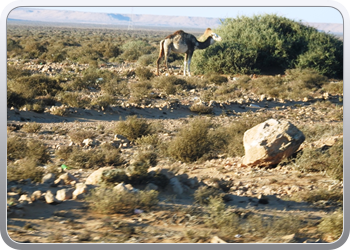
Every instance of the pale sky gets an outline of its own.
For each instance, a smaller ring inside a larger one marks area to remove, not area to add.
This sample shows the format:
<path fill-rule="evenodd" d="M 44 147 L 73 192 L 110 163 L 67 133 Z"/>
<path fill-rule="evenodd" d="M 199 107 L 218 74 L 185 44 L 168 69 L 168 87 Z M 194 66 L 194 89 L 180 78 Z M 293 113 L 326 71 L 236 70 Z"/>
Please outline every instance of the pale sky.
<path fill-rule="evenodd" d="M 342 15 L 338 10 L 332 7 L 35 7 L 42 9 L 51 9 L 68 10 L 88 12 L 95 12 L 119 14 L 142 14 L 161 15 L 184 16 L 210 17 L 217 18 L 234 18 L 238 16 L 250 16 L 268 13 L 269 14 L 275 14 L 297 21 L 307 22 L 328 23 L 343 23 Z"/>

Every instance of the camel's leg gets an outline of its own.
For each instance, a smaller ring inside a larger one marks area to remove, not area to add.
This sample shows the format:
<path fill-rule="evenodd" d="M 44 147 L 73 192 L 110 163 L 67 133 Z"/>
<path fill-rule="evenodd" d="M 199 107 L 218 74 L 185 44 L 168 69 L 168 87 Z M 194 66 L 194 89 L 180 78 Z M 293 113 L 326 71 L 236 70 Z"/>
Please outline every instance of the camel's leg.
<path fill-rule="evenodd" d="M 168 66 L 168 57 L 171 51 L 171 49 L 169 48 L 166 47 L 168 46 L 164 46 L 164 57 L 165 67 L 167 71 L 169 71 Z"/>
<path fill-rule="evenodd" d="M 184 64 L 184 70 L 183 75 L 186 76 L 187 63 L 188 57 L 188 53 L 185 53 Z"/>
<path fill-rule="evenodd" d="M 187 71 L 189 76 L 191 76 L 190 69 L 191 60 L 193 53 L 193 51 L 188 51 L 190 52 L 186 53 L 185 59 L 188 59 L 184 61 L 186 62 L 187 60 Z M 186 65 L 185 66 L 186 68 Z"/>

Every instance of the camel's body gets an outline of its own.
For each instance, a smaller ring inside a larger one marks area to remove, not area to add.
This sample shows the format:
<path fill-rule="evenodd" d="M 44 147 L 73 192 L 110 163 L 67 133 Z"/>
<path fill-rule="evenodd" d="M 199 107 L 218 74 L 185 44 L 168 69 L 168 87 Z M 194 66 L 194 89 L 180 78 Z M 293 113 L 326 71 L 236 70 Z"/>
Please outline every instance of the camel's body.
<path fill-rule="evenodd" d="M 157 75 L 159 75 L 159 62 L 164 55 L 165 61 L 165 65 L 168 70 L 168 57 L 171 52 L 180 53 L 185 53 L 184 68 L 184 75 L 186 75 L 186 69 L 190 76 L 190 66 L 191 60 L 194 50 L 199 49 L 204 49 L 211 45 L 216 41 L 221 41 L 221 37 L 216 34 L 212 32 L 209 27 L 201 37 L 205 37 L 205 41 L 201 42 L 196 39 L 196 37 L 181 30 L 176 31 L 174 34 L 168 36 L 160 42 L 160 53 L 157 62 Z"/>

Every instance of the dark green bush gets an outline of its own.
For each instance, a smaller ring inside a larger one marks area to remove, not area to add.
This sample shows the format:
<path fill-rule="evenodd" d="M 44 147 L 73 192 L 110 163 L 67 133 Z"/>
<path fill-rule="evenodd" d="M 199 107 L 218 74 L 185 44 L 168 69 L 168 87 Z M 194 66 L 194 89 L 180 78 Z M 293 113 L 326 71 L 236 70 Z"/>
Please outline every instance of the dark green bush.
<path fill-rule="evenodd" d="M 343 72 L 343 42 L 331 34 L 317 31 L 316 29 L 277 15 L 256 15 L 252 17 L 241 16 L 236 18 L 226 18 L 220 26 L 214 31 L 222 37 L 222 42 L 218 42 L 204 50 L 199 51 L 194 54 L 192 65 L 196 72 L 201 73 L 207 73 L 214 72 L 227 74 L 244 73 L 244 74 L 274 69 L 278 69 L 282 72 L 290 68 L 312 68 L 321 74 L 331 77 L 337 77 L 342 78 Z"/>

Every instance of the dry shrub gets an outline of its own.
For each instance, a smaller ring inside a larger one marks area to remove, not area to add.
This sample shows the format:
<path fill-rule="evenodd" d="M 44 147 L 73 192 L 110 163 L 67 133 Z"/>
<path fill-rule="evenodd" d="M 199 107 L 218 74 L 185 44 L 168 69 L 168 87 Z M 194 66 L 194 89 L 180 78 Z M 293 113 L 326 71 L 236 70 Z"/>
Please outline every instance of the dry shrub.
<path fill-rule="evenodd" d="M 24 124 L 21 130 L 22 130 L 28 133 L 36 133 L 40 131 L 42 127 L 42 125 L 35 122 L 30 122 L 32 123 L 28 123 Z"/>
<path fill-rule="evenodd" d="M 323 233 L 326 234 L 330 234 L 335 240 L 339 239 L 343 232 L 343 211 L 340 209 L 338 210 L 332 214 L 328 215 L 323 218 L 321 222 L 318 226 L 318 230 Z"/>
<path fill-rule="evenodd" d="M 195 161 L 199 159 L 209 152 L 211 148 L 211 142 L 209 136 L 209 129 L 212 125 L 208 119 L 204 119 L 200 117 L 199 118 L 195 118 L 188 124 L 181 129 L 173 140 L 169 143 L 168 150 L 169 155 L 174 158 L 181 161 L 187 162 L 191 162 Z"/>
<path fill-rule="evenodd" d="M 194 196 L 194 200 L 201 205 L 209 204 L 210 199 L 213 197 L 218 197 L 220 194 L 219 190 L 215 188 L 206 186 L 201 186 L 195 191 Z M 223 199 L 221 198 L 220 198 L 221 200 Z"/>
<path fill-rule="evenodd" d="M 199 103 L 201 104 L 193 104 L 190 108 L 191 111 L 199 114 L 211 114 L 212 112 L 212 108 L 208 106 L 204 105 L 206 104 Z"/>
<path fill-rule="evenodd" d="M 63 146 L 58 150 L 56 152 L 56 156 L 64 160 L 66 164 L 72 167 L 83 168 L 91 168 L 96 166 L 101 167 L 108 165 L 114 166 L 118 166 L 122 164 L 123 160 L 120 153 L 120 150 L 110 145 L 104 145 L 99 148 L 94 148 L 89 150 L 85 150 L 79 147 L 73 146 Z"/>
<path fill-rule="evenodd" d="M 86 139 L 92 139 L 96 137 L 97 136 L 95 132 L 96 131 L 86 130 L 74 130 L 69 132 L 68 135 L 72 141 L 73 142 L 79 144 L 80 144 Z"/>
<path fill-rule="evenodd" d="M 50 156 L 45 145 L 39 141 L 31 139 L 23 139 L 16 136 L 14 136 L 7 139 L 7 159 L 10 160 L 14 160 L 21 159 L 25 158 L 32 159 L 39 164 L 42 163 L 46 163 L 50 158 Z"/>
<path fill-rule="evenodd" d="M 124 121 L 120 121 L 116 124 L 115 129 L 114 128 L 115 133 L 125 136 L 128 140 L 133 141 L 134 141 L 138 138 L 152 134 L 152 129 L 151 124 L 146 121 L 146 119 L 140 118 L 139 119 L 136 115 L 134 116 L 128 116 L 126 120 Z"/>
<path fill-rule="evenodd" d="M 129 192 L 121 192 L 114 189 L 97 188 L 94 190 L 92 190 L 91 194 L 86 199 L 88 203 L 90 209 L 96 212 L 106 214 L 126 212 L 132 212 L 134 208 L 143 209 L 149 209 L 153 207 L 158 204 L 158 192 L 154 190 L 149 191 Z"/>
<path fill-rule="evenodd" d="M 343 142 L 344 141 L 340 140 L 334 144 L 332 147 L 328 148 L 315 149 L 311 148 L 305 148 L 302 152 L 298 157 L 295 162 L 297 169 L 303 172 L 320 172 L 324 171 L 331 177 L 338 180 L 343 180 Z"/>
<path fill-rule="evenodd" d="M 28 179 L 28 178 L 36 182 L 41 182 L 42 177 L 44 172 L 42 168 L 38 167 L 37 161 L 33 158 L 25 158 L 21 160 L 14 163 L 10 163 L 7 167 L 7 180 L 12 181 L 16 181 Z"/>

